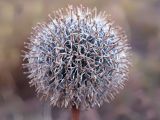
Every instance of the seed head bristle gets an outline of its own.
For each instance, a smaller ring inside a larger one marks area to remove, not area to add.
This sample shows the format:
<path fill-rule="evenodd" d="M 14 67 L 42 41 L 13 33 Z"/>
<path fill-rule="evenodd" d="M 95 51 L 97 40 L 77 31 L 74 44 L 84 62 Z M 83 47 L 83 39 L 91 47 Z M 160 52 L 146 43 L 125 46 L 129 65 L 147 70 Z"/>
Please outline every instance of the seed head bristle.
<path fill-rule="evenodd" d="M 102 105 L 104 101 L 108 102 L 114 99 L 115 95 L 123 88 L 125 82 L 128 78 L 129 67 L 130 63 L 129 58 L 129 53 L 130 47 L 128 43 L 127 38 L 124 32 L 120 27 L 115 26 L 109 15 L 104 12 L 97 13 L 97 8 L 90 9 L 81 5 L 77 7 L 69 6 L 65 9 L 60 9 L 52 14 L 49 14 L 49 22 L 39 23 L 34 27 L 29 42 L 24 45 L 28 50 L 25 52 L 24 50 L 24 61 L 26 58 L 27 62 L 22 67 L 27 68 L 28 76 L 30 80 L 29 84 L 35 86 L 37 93 L 43 98 L 51 99 L 50 100 L 51 105 L 62 107 L 68 107 L 75 106 L 78 108 L 89 108 Z"/>

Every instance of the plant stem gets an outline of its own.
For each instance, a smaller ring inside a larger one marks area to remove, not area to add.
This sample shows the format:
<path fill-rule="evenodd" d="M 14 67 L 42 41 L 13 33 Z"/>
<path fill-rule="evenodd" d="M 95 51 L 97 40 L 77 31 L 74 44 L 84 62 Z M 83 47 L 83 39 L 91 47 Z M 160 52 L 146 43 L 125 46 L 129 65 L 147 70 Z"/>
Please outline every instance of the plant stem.
<path fill-rule="evenodd" d="M 79 120 L 80 113 L 79 109 L 76 108 L 76 106 L 73 106 L 71 112 L 72 110 L 72 120 Z"/>

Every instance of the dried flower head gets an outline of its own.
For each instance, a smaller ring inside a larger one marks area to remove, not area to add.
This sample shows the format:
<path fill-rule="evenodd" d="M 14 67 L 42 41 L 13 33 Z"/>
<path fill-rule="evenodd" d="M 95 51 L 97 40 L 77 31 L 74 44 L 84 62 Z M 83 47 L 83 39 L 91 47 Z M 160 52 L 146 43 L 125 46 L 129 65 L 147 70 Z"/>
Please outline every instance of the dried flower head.
<path fill-rule="evenodd" d="M 114 97 L 124 85 L 124 84 L 127 79 L 128 71 L 130 63 L 128 57 L 129 47 L 126 36 L 122 30 L 118 27 L 114 25 L 113 21 L 111 21 L 109 16 L 104 12 L 97 13 L 97 9 L 90 9 L 82 6 L 76 7 L 69 6 L 65 10 L 63 9 L 56 11 L 52 14 L 54 16 L 49 15 L 49 21 L 47 22 L 38 24 L 33 30 L 29 43 L 25 43 L 25 47 L 28 49 L 27 52 L 24 52 L 24 57 L 27 61 L 27 63 L 23 64 L 23 67 L 27 68 L 28 77 L 31 85 L 35 86 L 37 93 L 44 98 L 49 98 L 52 105 L 62 107 L 68 107 L 75 106 L 78 108 L 90 108 L 98 105 L 99 106 L 105 101 L 110 102 Z"/>

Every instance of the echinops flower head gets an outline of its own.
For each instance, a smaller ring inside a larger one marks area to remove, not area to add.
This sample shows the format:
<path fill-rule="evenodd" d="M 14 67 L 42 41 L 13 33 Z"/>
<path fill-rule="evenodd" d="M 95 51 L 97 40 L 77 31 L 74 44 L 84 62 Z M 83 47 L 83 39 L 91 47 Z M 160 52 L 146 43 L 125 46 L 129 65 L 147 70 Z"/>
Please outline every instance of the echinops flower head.
<path fill-rule="evenodd" d="M 104 101 L 108 102 L 112 100 L 119 91 L 119 90 L 123 88 L 125 81 L 128 80 L 128 74 L 130 62 L 129 59 L 129 53 L 130 47 L 128 43 L 127 38 L 124 32 L 120 27 L 116 26 L 109 16 L 104 12 L 97 13 L 97 8 L 90 9 L 81 5 L 77 7 L 69 6 L 65 9 L 60 9 L 49 16 L 49 21 L 42 23 L 38 23 L 36 27 L 33 28 L 29 42 L 24 44 L 27 50 L 24 53 L 23 57 L 26 62 L 22 67 L 27 68 L 28 77 L 30 80 L 29 84 L 35 86 L 37 94 L 43 98 L 50 100 L 51 105 L 61 107 L 69 107 L 76 106 L 76 108 L 83 108 L 81 109 L 91 108 L 97 106 L 101 106 Z"/>

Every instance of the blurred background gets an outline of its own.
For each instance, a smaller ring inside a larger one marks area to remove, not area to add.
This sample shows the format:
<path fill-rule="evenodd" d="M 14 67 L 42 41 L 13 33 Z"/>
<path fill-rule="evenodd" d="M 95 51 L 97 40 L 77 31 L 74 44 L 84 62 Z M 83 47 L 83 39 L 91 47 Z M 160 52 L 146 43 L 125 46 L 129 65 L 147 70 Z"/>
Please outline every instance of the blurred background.
<path fill-rule="evenodd" d="M 160 120 L 160 0 L 57 0 L 0 0 L 0 120 L 70 120 L 70 111 L 66 109 L 61 109 L 50 107 L 48 103 L 41 102 L 37 98 L 33 88 L 29 87 L 28 81 L 23 73 L 22 66 L 21 49 L 22 51 L 24 41 L 27 41 L 31 31 L 31 27 L 36 25 L 37 22 L 41 22 L 47 19 L 48 14 L 59 8 L 65 7 L 69 4 L 77 5 L 82 4 L 92 8 L 96 6 L 99 11 L 104 10 L 111 14 L 115 21 L 125 29 L 132 47 L 133 55 L 132 59 L 133 63 L 133 67 L 130 73 L 130 78 L 124 90 L 121 91 L 119 95 L 117 95 L 115 100 L 109 104 L 105 103 L 101 108 L 97 108 L 90 110 L 81 112 L 81 120 Z"/>

